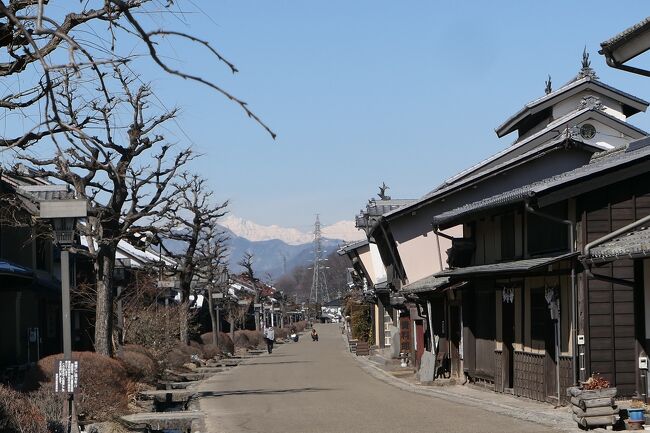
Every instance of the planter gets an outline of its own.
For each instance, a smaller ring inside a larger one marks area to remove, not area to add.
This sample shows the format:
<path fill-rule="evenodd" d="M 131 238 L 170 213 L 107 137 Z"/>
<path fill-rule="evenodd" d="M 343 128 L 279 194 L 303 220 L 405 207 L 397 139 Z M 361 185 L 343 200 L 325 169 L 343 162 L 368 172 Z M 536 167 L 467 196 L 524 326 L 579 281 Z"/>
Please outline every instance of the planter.
<path fill-rule="evenodd" d="M 574 421 L 583 429 L 607 426 L 611 426 L 615 421 L 615 416 L 618 410 L 614 400 L 616 393 L 616 388 L 610 388 L 594 390 L 586 390 L 576 387 L 567 388 L 567 394 L 570 398 Z"/>
<path fill-rule="evenodd" d="M 642 408 L 630 408 L 628 409 L 627 409 L 629 420 L 635 422 L 645 422 L 645 410 Z"/>

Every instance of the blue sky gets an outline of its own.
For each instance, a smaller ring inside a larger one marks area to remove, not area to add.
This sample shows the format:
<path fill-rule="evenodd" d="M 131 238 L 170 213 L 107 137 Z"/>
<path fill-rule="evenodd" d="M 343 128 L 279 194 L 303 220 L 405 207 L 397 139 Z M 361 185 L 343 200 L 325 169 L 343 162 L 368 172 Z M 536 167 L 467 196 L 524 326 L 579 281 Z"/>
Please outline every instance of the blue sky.
<path fill-rule="evenodd" d="M 276 224 L 308 230 L 318 212 L 325 224 L 352 218 L 384 181 L 393 197 L 412 198 L 422 195 L 449 176 L 507 146 L 515 137 L 497 138 L 493 129 L 527 102 L 543 94 L 545 80 L 550 73 L 555 89 L 577 74 L 584 45 L 590 51 L 593 67 L 604 82 L 650 100 L 650 80 L 608 68 L 598 53 L 599 43 L 648 16 L 647 1 L 626 1 L 623 8 L 610 1 L 466 1 L 462 2 L 353 0 L 301 1 L 195 0 L 186 17 L 191 26 L 176 25 L 210 41 L 241 70 L 234 76 L 197 47 L 176 44 L 166 51 L 174 63 L 212 79 L 242 99 L 279 134 L 275 141 L 234 105 L 210 90 L 153 72 L 155 93 L 169 106 L 180 106 L 178 142 L 193 144 L 203 155 L 192 168 L 208 177 L 217 197 L 232 200 L 231 213 L 261 224 Z M 631 122 L 650 131 L 648 114 L 639 114 Z"/>

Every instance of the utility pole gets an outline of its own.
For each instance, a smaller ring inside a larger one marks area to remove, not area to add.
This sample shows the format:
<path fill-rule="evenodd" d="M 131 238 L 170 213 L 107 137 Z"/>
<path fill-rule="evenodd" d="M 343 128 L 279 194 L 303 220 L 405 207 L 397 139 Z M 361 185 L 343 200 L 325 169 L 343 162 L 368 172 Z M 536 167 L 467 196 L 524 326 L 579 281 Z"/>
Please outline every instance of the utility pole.
<path fill-rule="evenodd" d="M 328 269 L 321 263 L 326 260 L 323 256 L 321 229 L 321 224 L 317 213 L 314 228 L 314 239 L 313 243 L 314 247 L 314 252 L 313 275 L 310 296 L 310 303 L 317 304 L 319 301 L 324 302 L 329 302 L 330 300 L 324 269 Z"/>

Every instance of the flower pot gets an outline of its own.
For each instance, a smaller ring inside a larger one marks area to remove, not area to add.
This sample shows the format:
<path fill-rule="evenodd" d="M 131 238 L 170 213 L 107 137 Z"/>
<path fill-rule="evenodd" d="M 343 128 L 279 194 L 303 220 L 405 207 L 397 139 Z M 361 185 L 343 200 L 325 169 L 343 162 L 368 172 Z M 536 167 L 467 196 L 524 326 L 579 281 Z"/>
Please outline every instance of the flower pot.
<path fill-rule="evenodd" d="M 645 412 L 643 408 L 629 408 L 628 410 L 627 408 L 628 416 L 630 421 L 645 421 Z"/>

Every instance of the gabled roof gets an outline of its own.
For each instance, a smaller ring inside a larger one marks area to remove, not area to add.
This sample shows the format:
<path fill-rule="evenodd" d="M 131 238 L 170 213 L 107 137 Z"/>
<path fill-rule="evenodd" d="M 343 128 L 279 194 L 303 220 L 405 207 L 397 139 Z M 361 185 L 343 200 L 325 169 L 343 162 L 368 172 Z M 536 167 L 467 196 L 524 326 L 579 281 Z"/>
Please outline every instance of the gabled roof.
<path fill-rule="evenodd" d="M 495 129 L 498 137 L 502 137 L 516 130 L 522 122 L 528 117 L 553 106 L 561 100 L 565 99 L 585 90 L 593 90 L 620 102 L 623 106 L 624 112 L 628 117 L 641 111 L 645 111 L 649 104 L 644 100 L 610 86 L 592 77 L 589 76 L 573 81 L 558 89 L 527 104 L 520 110 Z"/>
<path fill-rule="evenodd" d="M 619 259 L 642 258 L 650 256 L 650 229 L 643 227 L 637 230 L 627 233 L 619 237 L 592 248 L 589 255 L 586 259 L 592 262 L 605 262 Z"/>
<path fill-rule="evenodd" d="M 567 137 L 560 132 L 566 124 L 570 122 L 578 123 L 593 117 L 602 122 L 618 128 L 622 127 L 627 129 L 628 133 L 636 138 L 647 136 L 648 133 L 632 125 L 593 107 L 589 107 L 568 114 L 549 124 L 546 128 L 527 138 L 510 146 L 467 169 L 449 178 L 438 187 L 417 200 L 386 213 L 385 217 L 390 218 L 419 208 L 429 203 L 495 174 L 519 165 L 524 162 L 537 157 L 553 148 L 559 148 L 567 141 Z M 487 166 L 515 151 L 529 145 L 534 145 L 535 141 L 545 141 L 549 141 L 491 167 Z M 576 138 L 571 138 L 572 142 L 588 147 L 595 151 L 605 149 L 587 144 Z M 548 139 L 550 134 L 555 134 L 554 139 Z"/>
<path fill-rule="evenodd" d="M 633 142 L 627 146 L 596 154 L 592 158 L 589 163 L 578 168 L 483 199 L 456 208 L 440 214 L 432 219 L 435 226 L 445 227 L 453 225 L 468 216 L 487 210 L 525 201 L 568 185 L 580 182 L 592 176 L 619 169 L 625 166 L 650 160 L 650 136 Z M 622 174 L 618 180 L 624 180 Z"/>

